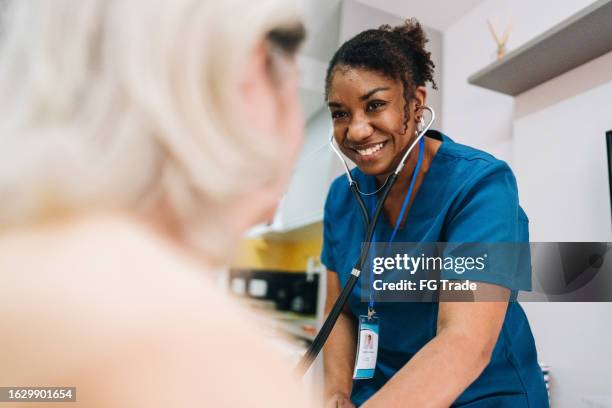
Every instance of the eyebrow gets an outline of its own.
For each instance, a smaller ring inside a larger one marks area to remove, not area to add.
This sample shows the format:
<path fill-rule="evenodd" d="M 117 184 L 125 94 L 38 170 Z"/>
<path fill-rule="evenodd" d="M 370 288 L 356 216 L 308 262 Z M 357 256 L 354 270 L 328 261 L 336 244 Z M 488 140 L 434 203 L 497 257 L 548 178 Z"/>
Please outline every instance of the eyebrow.
<path fill-rule="evenodd" d="M 389 87 L 379 87 L 371 90 L 365 94 L 360 97 L 360 100 L 364 101 L 371 97 L 374 94 L 380 91 L 388 90 L 391 88 Z"/>
<path fill-rule="evenodd" d="M 364 101 L 368 99 L 373 95 L 378 92 L 391 89 L 389 88 L 391 87 L 380 87 L 372 89 L 365 94 L 359 97 L 360 101 Z M 337 102 L 331 101 L 327 103 L 330 108 L 337 108 L 341 107 L 341 104 Z"/>

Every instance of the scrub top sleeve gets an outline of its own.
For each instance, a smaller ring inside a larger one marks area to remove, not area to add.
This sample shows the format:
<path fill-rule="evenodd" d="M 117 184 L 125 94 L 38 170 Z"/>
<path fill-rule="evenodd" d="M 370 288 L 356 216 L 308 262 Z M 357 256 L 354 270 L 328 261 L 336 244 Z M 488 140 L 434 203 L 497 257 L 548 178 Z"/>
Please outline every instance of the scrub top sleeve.
<path fill-rule="evenodd" d="M 321 257 L 321 262 L 325 265 L 328 270 L 338 271 L 334 256 L 333 246 L 334 248 L 334 241 L 331 224 L 334 217 L 331 211 L 332 195 L 333 185 L 332 185 L 326 199 L 324 210 L 323 223 L 323 241 Z"/>
<path fill-rule="evenodd" d="M 521 214 L 515 177 L 507 164 L 501 161 L 496 161 L 475 174 L 466 184 L 454 201 L 445 229 L 444 240 L 449 243 L 443 254 L 460 262 L 469 258 L 483 257 L 483 262 L 478 264 L 479 268 L 457 267 L 458 263 L 454 262 L 452 270 L 444 269 L 441 273 L 442 279 L 453 279 L 481 281 L 496 284 L 514 290 L 529 290 L 531 286 L 531 265 L 529 257 L 528 239 L 525 235 L 527 220 Z"/>

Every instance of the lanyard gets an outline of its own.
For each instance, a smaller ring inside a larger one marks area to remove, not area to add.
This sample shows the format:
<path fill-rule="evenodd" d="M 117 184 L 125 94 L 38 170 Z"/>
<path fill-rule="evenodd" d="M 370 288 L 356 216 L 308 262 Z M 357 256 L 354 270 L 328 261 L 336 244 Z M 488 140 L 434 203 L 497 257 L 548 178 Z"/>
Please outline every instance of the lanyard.
<path fill-rule="evenodd" d="M 425 142 L 424 137 L 420 139 L 419 148 L 419 154 L 416 166 L 413 172 L 409 186 L 409 187 L 403 202 L 400 213 L 397 219 L 389 241 L 389 244 L 393 242 L 405 213 L 408 204 L 411 196 L 414 184 L 422 163 Z M 369 299 L 368 311 L 373 311 L 374 306 L 374 302 L 372 294 L 372 272 L 370 269 L 369 278 L 370 276 Z M 377 198 L 374 198 L 374 204 L 371 210 L 371 216 L 373 216 L 373 212 L 377 205 Z M 375 231 L 371 241 L 376 243 L 376 234 Z"/>

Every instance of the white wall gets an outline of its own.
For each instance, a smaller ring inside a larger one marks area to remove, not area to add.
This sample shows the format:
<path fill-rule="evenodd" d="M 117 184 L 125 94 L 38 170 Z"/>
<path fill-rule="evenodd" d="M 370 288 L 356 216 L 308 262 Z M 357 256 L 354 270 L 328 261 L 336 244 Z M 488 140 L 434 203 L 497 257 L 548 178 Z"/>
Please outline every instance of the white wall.
<path fill-rule="evenodd" d="M 520 95 L 516 99 L 467 84 L 467 77 L 492 62 L 495 46 L 487 30 L 486 18 L 501 17 L 512 20 L 514 28 L 509 40 L 509 51 L 515 48 L 592 3 L 586 0 L 562 1 L 486 0 L 444 32 L 443 58 L 445 65 L 443 73 L 444 98 L 443 102 L 444 132 L 457 140 L 491 152 L 510 162 L 517 176 L 520 200 L 530 219 L 531 241 L 612 241 L 604 131 L 612 129 L 612 54 L 605 55 Z M 552 366 L 551 373 L 552 405 L 557 408 L 591 407 L 584 399 L 597 394 L 607 394 L 612 405 L 612 303 L 524 303 L 537 344 L 540 360 Z"/>
<path fill-rule="evenodd" d="M 331 182 L 342 172 L 342 167 L 330 147 L 328 142 L 331 135 L 331 117 L 327 108 L 322 108 L 313 115 L 306 125 L 304 143 L 300 157 L 296 165 L 287 191 L 283 198 L 276 216 L 276 222 L 281 224 L 282 229 L 298 228 L 311 223 L 322 221 L 325 198 Z"/>
<path fill-rule="evenodd" d="M 612 129 L 612 78 L 607 83 L 526 114 L 515 121 L 514 132 L 515 167 L 523 205 L 531 218 L 530 229 L 532 241 L 612 241 L 605 136 L 605 131 Z M 574 303 L 560 304 L 524 303 L 539 347 L 540 359 L 552 365 L 552 388 L 555 407 L 585 407 L 584 398 L 595 394 L 610 393 L 609 406 L 612 406 L 612 382 L 609 371 L 612 366 L 612 303 Z M 517 107 L 524 105 L 536 105 L 533 101 L 541 100 L 548 87 L 572 89 L 571 81 L 583 81 L 598 68 L 593 65 L 606 65 L 612 77 L 612 52 L 563 76 L 557 78 L 517 99 Z"/>
<path fill-rule="evenodd" d="M 605 132 L 612 129 L 612 52 L 517 97 L 516 104 L 524 113 L 526 105 L 531 105 L 534 111 L 514 120 L 514 167 L 520 189 L 522 204 L 531 220 L 530 231 L 532 241 L 612 241 L 610 198 L 606 149 Z M 552 100 L 546 105 L 540 102 L 536 105 L 531 101 L 542 101 L 547 94 L 555 94 L 554 89 L 571 89 L 574 82 L 585 82 L 588 77 L 601 70 L 600 78 L 607 76 L 608 82 L 566 98 L 558 100 Z"/>
<path fill-rule="evenodd" d="M 495 60 L 496 46 L 487 28 L 486 19 L 497 20 L 497 33 L 502 32 L 510 20 L 513 27 L 507 46 L 508 51 L 513 50 L 591 3 L 591 0 L 552 1 L 548 0 L 489 0 L 481 3 L 454 24 L 444 31 L 443 56 L 444 66 L 442 83 L 444 90 L 442 105 L 443 131 L 457 141 L 498 154 L 503 159 L 511 163 L 512 159 L 508 142 L 511 138 L 513 110 L 513 98 L 508 96 L 467 84 L 468 77 Z"/>

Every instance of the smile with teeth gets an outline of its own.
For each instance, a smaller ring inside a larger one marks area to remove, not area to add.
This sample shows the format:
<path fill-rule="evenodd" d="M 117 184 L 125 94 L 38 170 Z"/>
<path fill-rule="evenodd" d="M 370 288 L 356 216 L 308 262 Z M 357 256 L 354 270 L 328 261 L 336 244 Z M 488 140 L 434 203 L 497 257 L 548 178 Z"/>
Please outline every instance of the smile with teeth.
<path fill-rule="evenodd" d="M 354 150 L 360 155 L 363 156 L 368 156 L 373 154 L 379 151 L 384 146 L 386 142 L 382 142 L 382 143 L 377 144 L 364 149 L 355 148 Z"/>

